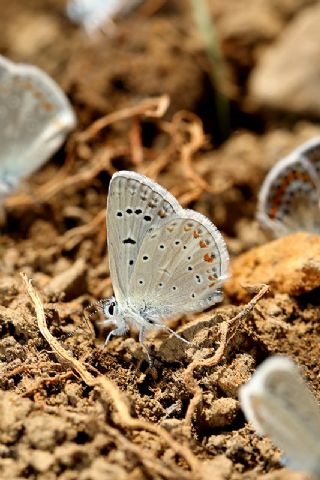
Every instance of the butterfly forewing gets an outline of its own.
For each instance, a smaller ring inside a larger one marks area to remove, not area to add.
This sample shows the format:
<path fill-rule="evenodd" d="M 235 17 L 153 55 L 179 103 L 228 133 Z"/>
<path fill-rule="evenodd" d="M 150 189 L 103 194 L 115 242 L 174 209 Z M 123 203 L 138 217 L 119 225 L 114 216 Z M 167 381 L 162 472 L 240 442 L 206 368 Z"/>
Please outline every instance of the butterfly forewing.
<path fill-rule="evenodd" d="M 107 210 L 107 227 L 109 258 L 110 270 L 115 294 L 118 302 L 128 298 L 129 283 L 141 245 L 149 229 L 158 227 L 182 208 L 171 194 L 145 177 L 131 172 L 122 171 L 114 175 L 110 183 Z"/>
<path fill-rule="evenodd" d="M 300 147 L 297 151 L 297 155 L 304 158 L 309 162 L 311 163 L 313 167 L 317 174 L 318 180 L 320 183 L 320 138 L 316 138 L 309 141 L 307 142 Z"/>
<path fill-rule="evenodd" d="M 240 394 L 241 403 L 248 418 L 254 425 L 258 433 L 270 435 L 277 446 L 283 450 L 291 467 L 320 474 L 320 409 L 313 396 L 300 376 L 297 368 L 290 359 L 283 357 L 273 357 L 260 366 L 248 384 L 242 387 Z"/>
<path fill-rule="evenodd" d="M 276 236 L 281 236 L 292 232 L 304 230 L 312 232 L 320 232 L 319 197 L 319 183 L 316 172 L 312 165 L 299 155 L 294 154 L 282 160 L 270 171 L 265 180 L 261 190 L 259 198 L 258 217 L 262 224 L 271 231 Z"/>
<path fill-rule="evenodd" d="M 68 100 L 58 86 L 46 73 L 35 67 L 28 65 L 17 65 L 0 56 L 0 109 L 1 151 L 0 160 L 2 177 L 9 176 L 20 178 L 30 174 L 42 165 L 61 144 L 67 132 L 75 126 L 76 120 Z"/>
<path fill-rule="evenodd" d="M 222 299 L 221 284 L 226 279 L 228 272 L 228 254 L 222 237 L 214 225 L 205 217 L 191 210 L 183 210 L 183 214 L 168 220 L 159 226 L 148 230 L 142 243 L 134 268 L 130 283 L 129 294 L 134 307 L 138 310 L 144 310 L 158 317 L 167 318 L 175 315 L 202 310 Z"/>

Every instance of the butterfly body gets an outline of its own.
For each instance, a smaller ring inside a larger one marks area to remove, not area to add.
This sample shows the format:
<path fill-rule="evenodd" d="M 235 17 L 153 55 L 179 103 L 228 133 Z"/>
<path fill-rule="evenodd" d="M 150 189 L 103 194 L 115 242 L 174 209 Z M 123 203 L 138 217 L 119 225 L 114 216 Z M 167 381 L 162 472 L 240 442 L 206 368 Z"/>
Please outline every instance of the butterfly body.
<path fill-rule="evenodd" d="M 161 328 L 172 331 L 164 324 L 165 320 L 187 313 L 198 312 L 222 299 L 221 287 L 228 274 L 229 257 L 221 234 L 207 218 L 197 212 L 183 209 L 172 195 L 162 187 L 146 177 L 133 172 L 122 171 L 115 174 L 110 183 L 107 211 L 107 229 L 110 272 L 114 290 L 114 298 L 106 301 L 104 311 L 106 315 L 105 324 L 117 326 L 108 336 L 122 334 L 131 324 L 139 330 L 139 338 L 142 343 L 146 331 Z"/>

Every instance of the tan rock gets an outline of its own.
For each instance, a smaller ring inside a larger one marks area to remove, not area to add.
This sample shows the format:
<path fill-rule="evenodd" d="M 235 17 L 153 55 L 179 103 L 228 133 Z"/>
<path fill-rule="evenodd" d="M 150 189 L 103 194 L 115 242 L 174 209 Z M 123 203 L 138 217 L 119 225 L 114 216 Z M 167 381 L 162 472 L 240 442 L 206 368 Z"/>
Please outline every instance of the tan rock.
<path fill-rule="evenodd" d="M 312 479 L 308 474 L 301 472 L 295 472 L 285 468 L 280 470 L 279 470 L 263 475 L 248 477 L 249 478 L 261 480 L 312 480 L 313 476 Z"/>
<path fill-rule="evenodd" d="M 219 455 L 211 459 L 205 461 L 201 463 L 201 469 L 199 477 L 202 480 L 213 480 L 211 479 L 220 480 L 226 480 L 230 478 L 232 473 L 233 468 L 232 461 L 223 455 Z"/>
<path fill-rule="evenodd" d="M 203 408 L 201 412 L 201 420 L 200 420 L 202 427 L 207 428 L 222 428 L 231 425 L 235 419 L 240 408 L 239 403 L 237 400 L 230 398 L 220 398 L 215 400 L 208 406 Z"/>
<path fill-rule="evenodd" d="M 274 108 L 296 113 L 306 113 L 320 116 L 320 65 L 319 61 L 320 53 L 320 31 L 319 27 L 320 5 L 317 1 L 315 4 L 302 10 L 288 25 L 280 36 L 265 52 L 260 58 L 249 82 L 249 93 L 256 102 Z"/>
<path fill-rule="evenodd" d="M 238 391 L 240 386 L 247 382 L 250 378 L 252 374 L 254 367 L 254 360 L 251 355 L 245 353 L 237 355 L 230 365 L 223 369 L 219 374 L 218 378 L 216 382 L 223 392 L 234 399 L 238 399 Z"/>
<path fill-rule="evenodd" d="M 299 232 L 276 240 L 251 250 L 234 259 L 231 264 L 231 277 L 225 285 L 225 291 L 230 297 L 235 297 L 239 300 L 247 301 L 250 295 L 241 285 L 256 285 L 264 283 L 269 284 L 271 288 L 275 291 L 288 294 L 293 296 L 297 296 L 310 291 L 320 286 L 320 236 L 303 232 Z"/>

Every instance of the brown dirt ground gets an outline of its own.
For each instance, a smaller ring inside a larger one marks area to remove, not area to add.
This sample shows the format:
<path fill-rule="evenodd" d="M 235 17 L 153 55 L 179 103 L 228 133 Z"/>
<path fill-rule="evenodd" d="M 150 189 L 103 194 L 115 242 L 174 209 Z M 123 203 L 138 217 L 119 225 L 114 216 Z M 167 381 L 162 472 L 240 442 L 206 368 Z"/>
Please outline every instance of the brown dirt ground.
<path fill-rule="evenodd" d="M 207 214 L 224 233 L 232 257 L 268 241 L 254 218 L 257 191 L 265 174 L 277 159 L 308 138 L 320 133 L 320 127 L 307 120 L 290 120 L 273 116 L 271 112 L 249 113 L 242 101 L 246 78 L 259 48 L 274 38 L 304 2 L 269 2 L 268 21 L 255 22 L 253 12 L 244 34 L 231 22 L 234 2 L 211 2 L 227 64 L 226 91 L 232 101 L 232 135 L 221 147 L 212 147 L 213 141 L 219 143 L 213 113 L 214 92 L 209 80 L 209 66 L 184 1 L 148 2 L 150 10 L 142 10 L 120 22 L 115 36 L 91 40 L 63 17 L 63 0 L 0 0 L 0 52 L 17 61 L 35 63 L 50 73 L 65 88 L 79 117 L 79 126 L 60 152 L 16 194 L 6 200 L 7 224 L 0 238 L 1 273 L 0 278 L 0 477 L 4 479 L 79 480 L 123 479 L 262 479 L 306 478 L 281 468 L 279 452 L 268 439 L 257 437 L 240 412 L 237 390 L 264 358 L 276 352 L 291 355 L 302 367 L 316 395 L 320 399 L 319 368 L 319 302 L 314 294 L 292 297 L 275 287 L 240 324 L 222 356 L 210 366 L 200 359 L 213 358 L 219 344 L 221 325 L 243 310 L 231 294 L 212 313 L 173 321 L 172 325 L 194 342 L 195 348 L 187 347 L 168 335 L 151 335 L 147 341 L 154 364 L 150 370 L 135 335 L 113 339 L 102 352 L 103 337 L 85 318 L 85 308 L 111 294 L 106 245 L 105 210 L 108 182 L 115 169 L 133 169 L 149 175 L 171 190 L 183 204 Z M 66 353 L 62 362 L 53 339 L 46 341 L 39 331 L 34 308 L 19 272 L 26 273 L 41 296 L 50 332 Z M 153 118 L 144 114 L 143 99 L 168 93 L 172 101 L 164 118 Z M 78 135 L 96 119 L 116 111 L 111 125 L 86 139 Z M 141 115 L 118 120 L 122 110 L 141 104 Z"/>

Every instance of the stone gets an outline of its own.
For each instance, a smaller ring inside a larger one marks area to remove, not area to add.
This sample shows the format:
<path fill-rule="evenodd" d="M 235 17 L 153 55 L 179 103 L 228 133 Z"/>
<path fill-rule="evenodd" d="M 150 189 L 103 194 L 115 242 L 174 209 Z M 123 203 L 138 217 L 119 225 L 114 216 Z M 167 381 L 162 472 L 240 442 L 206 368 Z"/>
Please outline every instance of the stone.
<path fill-rule="evenodd" d="M 225 428 L 233 423 L 239 411 L 240 406 L 238 401 L 234 399 L 230 398 L 218 398 L 220 399 L 213 400 L 209 406 L 203 408 L 200 415 L 201 419 L 200 421 L 203 428 L 207 429 L 208 428 L 212 429 L 217 428 Z"/>
<path fill-rule="evenodd" d="M 200 478 L 203 480 L 213 480 L 211 479 L 220 480 L 226 480 L 230 478 L 232 473 L 233 467 L 232 461 L 223 455 L 218 455 L 212 459 L 201 462 L 201 467 Z"/>
<path fill-rule="evenodd" d="M 320 4 L 317 2 L 308 8 L 302 9 L 283 31 L 276 41 L 269 46 L 260 57 L 249 81 L 249 94 L 255 103 L 276 109 L 297 114 L 309 114 L 320 117 L 320 65 L 319 61 L 320 53 L 320 31 L 319 26 Z"/>
<path fill-rule="evenodd" d="M 293 296 L 298 296 L 320 287 L 320 236 L 304 232 L 299 232 L 289 236 L 283 237 L 250 250 L 234 259 L 231 264 L 231 276 L 225 285 L 225 290 L 228 295 L 241 301 L 247 301 L 253 296 L 242 286 L 251 285 L 268 284 L 273 291 L 284 293 Z"/>

